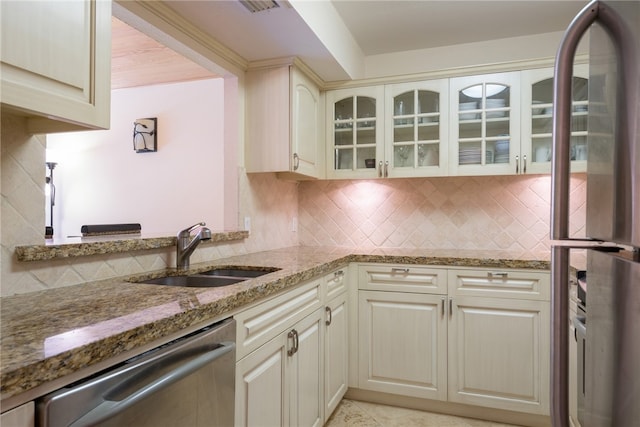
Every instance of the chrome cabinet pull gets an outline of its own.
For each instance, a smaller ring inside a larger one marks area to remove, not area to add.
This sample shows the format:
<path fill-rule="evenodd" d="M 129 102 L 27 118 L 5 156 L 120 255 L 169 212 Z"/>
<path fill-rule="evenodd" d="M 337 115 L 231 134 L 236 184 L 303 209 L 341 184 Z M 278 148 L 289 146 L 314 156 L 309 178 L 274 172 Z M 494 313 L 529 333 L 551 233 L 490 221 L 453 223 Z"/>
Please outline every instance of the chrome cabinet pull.
<path fill-rule="evenodd" d="M 495 272 L 488 272 L 487 274 L 488 278 L 499 277 L 503 278 L 503 279 L 508 277 L 508 273 L 507 272 L 503 272 L 497 271 Z"/>
<path fill-rule="evenodd" d="M 392 274 L 399 273 L 404 274 L 408 274 L 410 270 L 409 268 L 392 268 L 391 270 Z"/>
<path fill-rule="evenodd" d="M 379 163 L 378 177 L 382 177 L 383 175 L 383 163 L 381 160 Z"/>
<path fill-rule="evenodd" d="M 325 311 L 328 316 L 328 318 L 325 322 L 326 326 L 330 326 L 332 322 L 332 312 L 331 308 L 327 306 L 326 308 L 325 306 Z"/>
<path fill-rule="evenodd" d="M 519 156 L 516 156 L 516 174 L 519 174 Z"/>
<path fill-rule="evenodd" d="M 444 297 L 441 298 L 442 307 L 441 312 L 441 316 L 444 317 L 445 315 L 445 302 L 446 298 Z"/>
<path fill-rule="evenodd" d="M 527 154 L 523 155 L 523 174 L 525 174 L 528 172 L 526 171 L 527 165 L 527 159 L 526 155 Z"/>
<path fill-rule="evenodd" d="M 341 280 L 344 276 L 344 272 L 343 270 L 339 270 L 339 271 L 334 272 L 334 281 L 336 281 Z"/>
<path fill-rule="evenodd" d="M 297 331 L 294 329 L 288 333 L 288 339 L 291 339 L 293 344 L 291 348 L 287 351 L 288 356 L 293 356 L 298 350 L 298 335 Z"/>
<path fill-rule="evenodd" d="M 294 162 L 293 169 L 295 172 L 299 167 L 299 155 L 296 153 L 295 154 L 294 152 L 293 157 Z"/>
<path fill-rule="evenodd" d="M 388 177 L 388 173 L 389 161 L 387 161 L 385 162 L 384 171 L 384 176 L 385 178 Z"/>
<path fill-rule="evenodd" d="M 453 299 L 451 298 L 449 298 L 449 316 L 451 319 L 453 308 L 452 303 L 453 305 Z"/>

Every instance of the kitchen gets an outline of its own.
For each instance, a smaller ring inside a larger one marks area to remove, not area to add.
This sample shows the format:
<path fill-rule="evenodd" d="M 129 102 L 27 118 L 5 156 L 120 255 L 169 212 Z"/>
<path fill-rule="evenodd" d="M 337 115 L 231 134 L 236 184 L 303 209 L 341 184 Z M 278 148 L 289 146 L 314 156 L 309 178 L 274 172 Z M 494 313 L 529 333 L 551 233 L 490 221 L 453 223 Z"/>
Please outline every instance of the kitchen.
<path fill-rule="evenodd" d="M 204 243 L 194 254 L 194 262 L 221 259 L 227 256 L 292 246 L 344 246 L 368 249 L 401 247 L 409 249 L 463 249 L 488 251 L 503 250 L 523 259 L 548 259 L 548 222 L 549 196 L 545 191 L 550 185 L 548 176 L 535 176 L 428 178 L 370 181 L 357 180 L 304 182 L 297 184 L 279 179 L 273 174 L 250 175 L 239 173 L 239 211 L 226 216 L 237 223 L 248 217 L 252 219 L 249 237 L 238 242 L 209 244 Z M 100 256 L 96 258 L 62 259 L 32 263 L 15 261 L 12 248 L 19 245 L 42 244 L 41 225 L 45 223 L 44 213 L 28 207 L 41 204 L 42 189 L 20 187 L 13 182 L 44 182 L 43 171 L 32 164 L 44 164 L 44 142 L 23 132 L 8 119 L 3 116 L 3 120 L 9 120 L 9 126 L 3 125 L 3 181 L 12 184 L 6 193 L 3 184 L 3 247 L 2 270 L 3 297 L 23 290 L 34 291 L 46 287 L 64 286 L 137 273 L 175 265 L 171 248 L 120 255 Z M 573 214 L 579 227 L 573 235 L 581 235 L 584 212 L 585 177 L 574 174 Z M 556 42 L 536 44 L 536 38 L 530 41 L 534 46 L 545 45 L 549 49 L 543 53 L 527 50 L 527 54 L 547 58 L 552 57 L 559 35 L 554 35 Z M 350 218 L 348 222 L 337 225 L 330 219 L 343 213 Z M 376 205 L 363 206 L 363 197 L 370 203 L 372 191 L 381 198 Z M 469 235 L 478 231 L 495 229 L 500 232 L 485 231 L 477 241 L 469 240 Z M 431 224 L 417 233 L 410 233 L 417 223 Z M 265 196 L 270 194 L 285 195 L 276 202 Z M 298 220 L 298 232 L 291 231 L 294 218 Z M 14 159 L 23 160 L 25 166 L 15 167 Z M 10 283 L 12 290 L 5 294 L 5 283 Z M 431 220 L 425 217 L 424 211 L 435 214 Z M 442 61 L 448 69 L 458 65 Z M 466 49 L 477 51 L 477 44 Z M 28 178 L 29 171 L 37 178 Z M 23 181 L 21 174 L 28 174 Z"/>

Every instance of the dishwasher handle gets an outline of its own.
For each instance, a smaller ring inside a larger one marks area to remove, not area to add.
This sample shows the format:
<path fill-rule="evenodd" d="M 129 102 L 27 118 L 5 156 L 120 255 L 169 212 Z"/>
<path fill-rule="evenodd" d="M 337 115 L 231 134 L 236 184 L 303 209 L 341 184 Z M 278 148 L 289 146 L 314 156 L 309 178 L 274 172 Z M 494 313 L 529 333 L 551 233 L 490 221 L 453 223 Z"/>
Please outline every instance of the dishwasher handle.
<path fill-rule="evenodd" d="M 102 397 L 102 402 L 85 414 L 73 422 L 69 427 L 81 427 L 93 425 L 111 417 L 127 409 L 141 400 L 198 370 L 204 366 L 232 351 L 235 347 L 235 343 L 231 342 L 221 342 L 219 347 L 214 350 L 205 353 L 195 358 L 153 381 L 149 384 L 132 393 L 124 399 L 117 401 L 109 400 L 107 391 Z"/>

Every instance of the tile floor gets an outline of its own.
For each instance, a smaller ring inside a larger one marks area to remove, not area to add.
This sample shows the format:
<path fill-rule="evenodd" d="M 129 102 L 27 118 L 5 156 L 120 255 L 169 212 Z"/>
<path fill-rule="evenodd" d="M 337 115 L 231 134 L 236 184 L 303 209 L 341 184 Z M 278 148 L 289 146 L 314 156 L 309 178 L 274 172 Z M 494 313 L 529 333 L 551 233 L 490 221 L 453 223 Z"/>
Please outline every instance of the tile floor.
<path fill-rule="evenodd" d="M 432 427 L 514 427 L 510 425 L 492 422 L 433 413 L 363 402 L 343 399 L 324 427 Z"/>

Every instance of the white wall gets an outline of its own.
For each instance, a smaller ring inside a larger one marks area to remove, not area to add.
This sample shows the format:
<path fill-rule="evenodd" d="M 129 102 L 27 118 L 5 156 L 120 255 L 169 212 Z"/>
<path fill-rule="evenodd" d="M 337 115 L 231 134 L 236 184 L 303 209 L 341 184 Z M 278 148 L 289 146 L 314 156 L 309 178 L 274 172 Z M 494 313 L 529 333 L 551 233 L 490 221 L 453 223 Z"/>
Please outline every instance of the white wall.
<path fill-rule="evenodd" d="M 141 223 L 144 235 L 173 235 L 180 229 L 200 221 L 205 221 L 214 230 L 222 230 L 224 226 L 224 79 L 216 79 L 116 90 L 112 91 L 111 112 L 111 126 L 110 130 L 48 135 L 46 160 L 59 163 L 54 172 L 54 180 L 57 190 L 56 206 L 54 210 L 54 228 L 56 237 L 79 235 L 82 224 L 127 223 Z M 132 143 L 133 122 L 138 118 L 158 117 L 158 151 L 153 153 L 135 153 Z"/>

